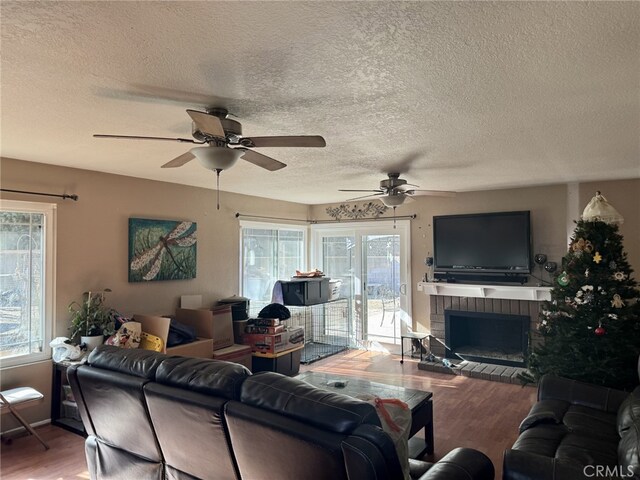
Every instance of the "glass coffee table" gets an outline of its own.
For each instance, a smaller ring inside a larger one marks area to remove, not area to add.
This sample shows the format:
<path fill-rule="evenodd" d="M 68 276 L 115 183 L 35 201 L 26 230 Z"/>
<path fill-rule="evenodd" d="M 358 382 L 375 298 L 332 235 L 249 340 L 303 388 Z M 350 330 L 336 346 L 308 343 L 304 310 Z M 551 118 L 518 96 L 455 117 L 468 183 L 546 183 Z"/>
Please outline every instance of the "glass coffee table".
<path fill-rule="evenodd" d="M 423 391 L 369 381 L 361 379 L 312 371 L 308 371 L 294 377 L 312 385 L 332 392 L 339 393 L 354 397 L 358 397 L 362 395 L 373 395 L 382 398 L 396 398 L 406 403 L 412 411 L 412 423 L 409 435 L 409 457 L 416 459 L 426 454 L 432 455 L 434 451 L 433 424 L 433 413 L 432 392 Z M 414 436 L 420 429 L 424 429 L 424 440 Z"/>

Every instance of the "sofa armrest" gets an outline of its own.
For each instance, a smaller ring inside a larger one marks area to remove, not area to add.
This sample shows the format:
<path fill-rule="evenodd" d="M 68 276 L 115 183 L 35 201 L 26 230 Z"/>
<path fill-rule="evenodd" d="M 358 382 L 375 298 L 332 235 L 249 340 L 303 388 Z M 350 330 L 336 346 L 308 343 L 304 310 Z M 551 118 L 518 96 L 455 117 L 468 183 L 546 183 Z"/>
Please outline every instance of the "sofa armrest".
<path fill-rule="evenodd" d="M 528 452 L 517 450 L 508 450 L 504 452 L 503 471 L 503 480 L 584 480 L 587 478 L 583 467 L 567 461 Z M 586 473 L 589 473 L 588 466 Z"/>
<path fill-rule="evenodd" d="M 539 383 L 538 390 L 538 400 L 562 400 L 576 405 L 580 405 L 612 413 L 617 412 L 624 399 L 628 396 L 627 392 L 587 383 L 547 374 L 542 377 Z"/>
<path fill-rule="evenodd" d="M 432 466 L 425 474 L 420 477 L 420 480 L 494 480 L 495 474 L 494 466 L 489 458 L 483 453 L 473 449 L 467 448 L 456 448 Z"/>

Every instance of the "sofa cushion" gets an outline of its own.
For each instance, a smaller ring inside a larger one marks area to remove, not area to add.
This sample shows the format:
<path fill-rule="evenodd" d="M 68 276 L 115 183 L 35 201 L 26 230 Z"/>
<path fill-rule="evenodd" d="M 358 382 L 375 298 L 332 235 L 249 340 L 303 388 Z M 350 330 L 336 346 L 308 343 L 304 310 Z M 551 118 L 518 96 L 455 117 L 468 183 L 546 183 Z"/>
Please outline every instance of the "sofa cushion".
<path fill-rule="evenodd" d="M 239 364 L 217 360 L 185 357 L 169 357 L 162 362 L 156 371 L 156 381 L 162 384 L 206 394 L 223 397 L 229 399 L 239 399 L 240 385 L 251 373 L 247 368 Z"/>
<path fill-rule="evenodd" d="M 87 363 L 93 367 L 131 375 L 148 379 L 153 379 L 160 363 L 169 357 L 165 355 L 150 351 L 137 349 L 122 349 L 118 347 L 106 345 L 101 345 L 92 351 L 89 356 Z"/>
<path fill-rule="evenodd" d="M 571 405 L 561 421 L 565 424 L 572 433 L 581 434 L 587 436 L 595 436 L 600 438 L 604 438 L 613 443 L 617 443 L 619 439 L 616 426 L 616 416 L 615 414 L 579 405 Z"/>
<path fill-rule="evenodd" d="M 308 383 L 273 372 L 262 372 L 248 378 L 241 386 L 241 401 L 246 404 L 272 411 L 294 419 L 307 422 L 325 430 L 341 433 L 351 433 L 358 425 L 365 424 L 381 425 L 375 407 L 368 403 L 345 395 L 331 392 L 312 386 Z"/>
<path fill-rule="evenodd" d="M 571 433 L 564 436 L 559 444 L 554 457 L 561 460 L 577 462 L 582 465 L 597 465 L 614 466 L 618 464 L 617 451 L 618 443 L 604 438 L 586 434 Z"/>
<path fill-rule="evenodd" d="M 581 432 L 572 432 L 564 425 L 540 425 L 528 429 L 520 435 L 513 446 L 513 449 L 582 465 L 617 465 L 617 454 L 616 449 L 619 442 L 606 438 L 596 436 Z"/>

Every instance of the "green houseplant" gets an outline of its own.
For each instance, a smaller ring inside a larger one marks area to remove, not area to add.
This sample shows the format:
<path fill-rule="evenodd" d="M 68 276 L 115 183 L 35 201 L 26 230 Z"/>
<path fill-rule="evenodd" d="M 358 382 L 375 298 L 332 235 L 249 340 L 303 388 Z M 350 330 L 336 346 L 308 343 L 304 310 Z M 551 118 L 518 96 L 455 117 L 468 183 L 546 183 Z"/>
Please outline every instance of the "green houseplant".
<path fill-rule="evenodd" d="M 72 302 L 68 308 L 71 315 L 71 323 L 69 328 L 71 332 L 71 338 L 78 338 L 81 344 L 94 345 L 96 346 L 102 343 L 104 336 L 113 334 L 115 330 L 115 322 L 113 316 L 114 310 L 105 305 L 105 294 L 111 291 L 109 288 L 99 292 L 88 291 L 83 293 L 84 299 L 82 303 Z M 96 337 L 92 341 L 88 337 Z"/>

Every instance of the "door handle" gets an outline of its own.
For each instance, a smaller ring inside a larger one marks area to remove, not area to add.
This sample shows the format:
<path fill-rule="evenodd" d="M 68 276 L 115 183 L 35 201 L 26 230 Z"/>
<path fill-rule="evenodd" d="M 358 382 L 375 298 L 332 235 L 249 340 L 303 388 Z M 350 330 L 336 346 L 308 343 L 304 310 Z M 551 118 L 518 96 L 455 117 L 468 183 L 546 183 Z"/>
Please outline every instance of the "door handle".
<path fill-rule="evenodd" d="M 402 295 L 406 295 L 406 283 L 405 285 L 404 283 L 400 285 L 400 294 Z"/>

